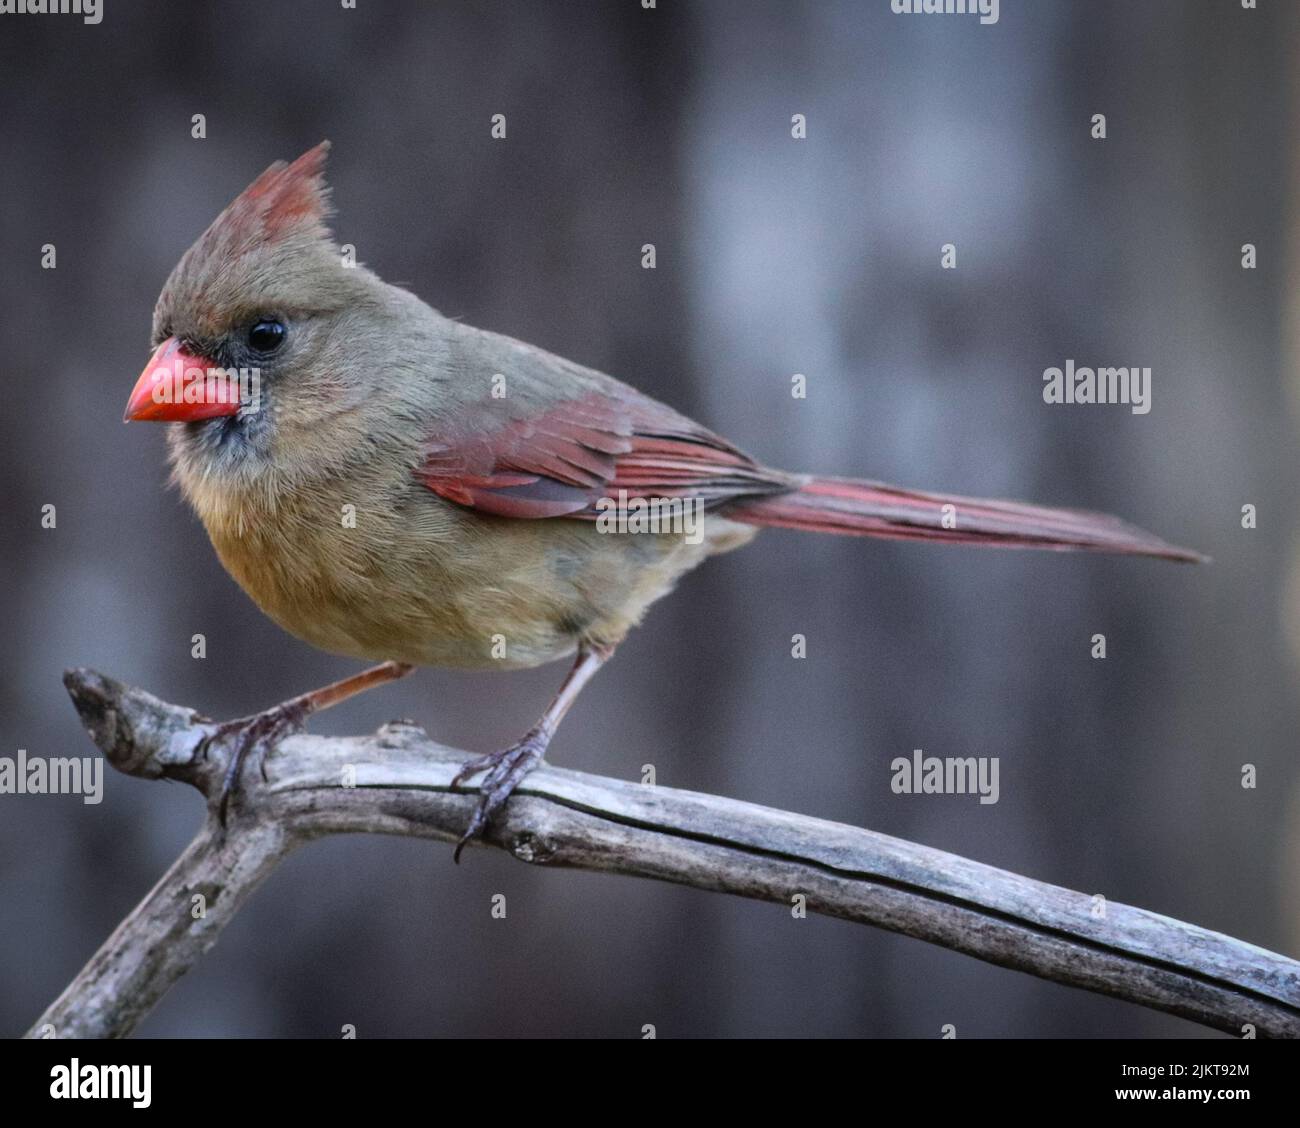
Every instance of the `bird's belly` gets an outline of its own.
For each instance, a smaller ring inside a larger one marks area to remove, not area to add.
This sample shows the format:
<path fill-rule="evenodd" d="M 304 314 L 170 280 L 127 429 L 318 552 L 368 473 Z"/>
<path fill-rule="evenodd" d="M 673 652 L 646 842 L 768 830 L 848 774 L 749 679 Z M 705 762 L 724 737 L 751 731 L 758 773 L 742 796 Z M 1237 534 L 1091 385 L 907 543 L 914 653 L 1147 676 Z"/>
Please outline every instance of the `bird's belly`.
<path fill-rule="evenodd" d="M 296 552 L 278 561 L 252 544 L 218 545 L 218 553 L 224 565 L 263 612 L 285 630 L 324 651 L 370 661 L 394 660 L 414 664 L 467 669 L 532 667 L 561 657 L 573 650 L 576 642 L 553 623 L 540 623 L 514 586 L 515 599 L 505 599 L 511 590 L 472 579 L 469 584 L 450 580 L 432 559 L 416 567 L 401 551 L 370 560 Z M 495 594 L 499 598 L 496 613 L 485 610 Z"/>
<path fill-rule="evenodd" d="M 375 525 L 363 530 L 283 514 L 232 534 L 228 528 L 208 528 L 223 565 L 270 618 L 294 635 L 323 650 L 360 659 L 468 669 L 533 667 L 571 654 L 582 639 L 615 646 L 651 604 L 718 544 L 688 544 L 680 536 L 601 533 L 592 522 L 573 520 L 514 520 L 487 516 L 438 504 L 381 518 L 358 511 L 357 526 L 370 519 Z M 746 529 L 731 540 L 748 540 Z"/>

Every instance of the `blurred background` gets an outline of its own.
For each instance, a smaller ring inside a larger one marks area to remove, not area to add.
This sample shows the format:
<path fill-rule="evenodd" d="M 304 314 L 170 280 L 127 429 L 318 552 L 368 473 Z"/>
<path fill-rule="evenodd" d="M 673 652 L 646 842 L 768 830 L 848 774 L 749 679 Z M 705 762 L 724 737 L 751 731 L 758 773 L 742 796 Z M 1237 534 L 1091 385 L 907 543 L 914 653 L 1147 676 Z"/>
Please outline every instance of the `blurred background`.
<path fill-rule="evenodd" d="M 220 209 L 269 163 L 330 137 L 337 235 L 361 260 L 444 311 L 617 375 L 706 423 L 771 465 L 1111 511 L 1215 558 L 1210 566 L 859 541 L 776 531 L 685 579 L 586 692 L 551 749 L 553 763 L 628 779 L 653 763 L 659 784 L 713 792 L 875 829 L 1300 955 L 1296 491 L 1297 256 L 1294 67 L 1300 10 L 1204 0 L 1003 1 L 999 21 L 894 15 L 887 0 L 746 0 L 462 3 L 106 0 L 102 24 L 45 15 L 0 18 L 0 354 L 9 391 L 1 418 L 0 756 L 92 754 L 60 682 L 63 667 L 86 664 L 217 717 L 236 717 L 359 668 L 298 643 L 265 619 L 220 568 L 200 526 L 167 483 L 163 429 L 119 422 L 126 397 L 146 358 L 152 303 L 171 266 Z M 613 876 L 533 869 L 494 851 L 472 850 L 456 868 L 448 846 L 376 837 L 321 841 L 292 856 L 140 1029 L 149 1036 L 295 1036 L 506 1035 L 777 1035 L 1006 1036 L 1193 1035 L 1200 1027 L 868 928 L 708 893 Z M 0 796 L 0 1035 L 23 1032 L 180 852 L 204 815 L 199 794 L 107 772 L 105 799 Z M 508 675 L 425 671 L 313 720 L 313 732 L 357 733 L 408 715 L 441 741 L 478 752 L 510 744 L 534 721 L 565 672 L 556 666 Z M 917 747 L 934 756 L 1000 756 L 1001 801 L 892 795 L 889 762 Z M 1153 410 L 1044 405 L 1042 370 L 1065 363 L 1151 366 Z M 1258 246 L 1258 269 L 1241 269 L 1242 244 Z M 494 893 L 507 894 L 508 919 L 490 919 Z M 642 244 L 657 245 L 657 270 L 641 269 Z M 957 246 L 957 270 L 939 268 L 943 244 Z M 488 136 L 495 113 L 508 118 L 508 140 Z M 807 399 L 791 398 L 792 374 L 807 375 Z M 807 140 L 791 139 L 793 114 L 806 114 Z"/>

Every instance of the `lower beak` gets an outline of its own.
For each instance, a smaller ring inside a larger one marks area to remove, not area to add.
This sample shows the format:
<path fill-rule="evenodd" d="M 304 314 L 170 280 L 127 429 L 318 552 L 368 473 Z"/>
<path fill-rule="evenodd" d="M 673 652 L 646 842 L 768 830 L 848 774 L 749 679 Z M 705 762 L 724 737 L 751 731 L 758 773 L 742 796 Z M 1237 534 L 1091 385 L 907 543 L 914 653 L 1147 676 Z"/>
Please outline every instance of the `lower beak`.
<path fill-rule="evenodd" d="M 175 337 L 164 342 L 155 352 L 133 388 L 124 413 L 124 421 L 194 421 L 237 414 L 241 408 L 239 380 L 235 374 L 229 374 L 186 351 Z"/>

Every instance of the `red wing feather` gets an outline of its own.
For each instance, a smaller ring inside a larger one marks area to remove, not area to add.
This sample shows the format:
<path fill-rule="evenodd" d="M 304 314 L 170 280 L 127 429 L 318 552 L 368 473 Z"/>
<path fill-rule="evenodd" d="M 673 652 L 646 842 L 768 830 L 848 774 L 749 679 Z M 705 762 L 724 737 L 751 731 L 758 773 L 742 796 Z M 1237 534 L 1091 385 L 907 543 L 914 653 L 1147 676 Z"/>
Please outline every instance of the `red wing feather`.
<path fill-rule="evenodd" d="M 597 500 L 626 492 L 628 498 L 699 497 L 707 506 L 743 496 L 762 495 L 791 488 L 795 480 L 764 468 L 719 437 L 653 401 L 594 393 L 558 403 L 533 417 L 498 420 L 428 444 L 420 476 L 429 489 L 448 500 L 500 516 L 528 518 L 567 516 L 595 519 Z"/>

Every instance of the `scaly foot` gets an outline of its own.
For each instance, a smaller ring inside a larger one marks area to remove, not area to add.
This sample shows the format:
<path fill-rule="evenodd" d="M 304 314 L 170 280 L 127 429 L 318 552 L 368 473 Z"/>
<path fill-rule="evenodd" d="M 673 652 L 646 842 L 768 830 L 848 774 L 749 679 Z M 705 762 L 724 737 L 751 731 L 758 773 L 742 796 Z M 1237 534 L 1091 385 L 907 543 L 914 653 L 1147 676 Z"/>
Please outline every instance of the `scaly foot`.
<path fill-rule="evenodd" d="M 459 841 L 454 853 L 454 860 L 458 863 L 461 852 L 466 844 L 481 833 L 496 812 L 501 808 L 522 779 L 543 759 L 550 737 L 543 729 L 538 728 L 531 731 L 518 743 L 504 750 L 478 757 L 466 764 L 452 781 L 452 789 L 456 790 L 466 780 L 481 771 L 488 772 L 480 786 L 480 799 L 466 831 Z"/>
<path fill-rule="evenodd" d="M 255 758 L 263 781 L 267 779 L 265 765 L 266 756 L 282 739 L 302 731 L 306 718 L 312 710 L 296 699 L 275 706 L 249 717 L 218 723 L 203 741 L 201 750 L 203 755 L 216 743 L 231 742 L 233 746 L 223 779 L 218 808 L 218 819 L 225 826 L 231 796 L 238 786 L 243 768 L 250 755 Z"/>

